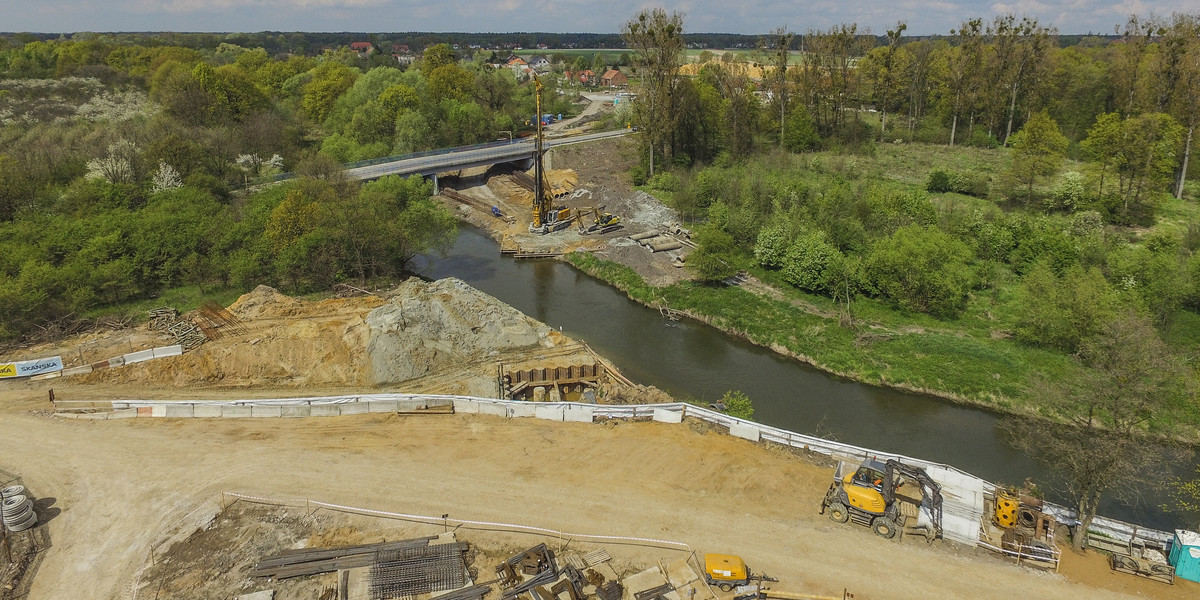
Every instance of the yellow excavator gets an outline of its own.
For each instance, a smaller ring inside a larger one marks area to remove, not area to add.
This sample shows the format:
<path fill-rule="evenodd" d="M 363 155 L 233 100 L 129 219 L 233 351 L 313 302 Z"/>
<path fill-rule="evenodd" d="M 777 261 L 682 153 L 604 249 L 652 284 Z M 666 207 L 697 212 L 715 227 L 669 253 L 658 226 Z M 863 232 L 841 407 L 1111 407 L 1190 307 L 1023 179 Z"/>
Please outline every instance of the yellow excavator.
<path fill-rule="evenodd" d="M 579 233 L 586 234 L 597 232 L 602 234 L 622 228 L 621 217 L 604 211 L 605 206 L 600 206 L 595 208 L 589 207 L 584 207 L 577 210 L 576 215 L 578 222 Z M 590 214 L 594 215 L 594 223 L 586 227 L 582 218 Z"/>
<path fill-rule="evenodd" d="M 542 100 L 543 86 L 536 73 L 533 74 L 536 96 L 536 130 L 534 163 L 535 161 L 534 191 L 532 211 L 532 221 L 529 227 L 530 233 L 545 234 L 559 229 L 569 224 L 572 218 L 570 209 L 563 207 L 552 207 L 553 198 L 543 165 L 544 143 L 542 112 Z"/>
<path fill-rule="evenodd" d="M 833 481 L 822 502 L 821 513 L 826 514 L 835 522 L 844 523 L 849 521 L 869 527 L 878 535 L 885 538 L 894 538 L 899 532 L 907 530 L 924 534 L 928 543 L 942 536 L 942 498 L 939 485 L 922 468 L 904 464 L 896 460 L 879 461 L 874 459 L 866 459 L 855 469 L 851 471 L 851 463 L 839 462 Z M 896 492 L 907 481 L 915 482 L 921 490 L 920 500 L 903 496 L 897 496 Z"/>

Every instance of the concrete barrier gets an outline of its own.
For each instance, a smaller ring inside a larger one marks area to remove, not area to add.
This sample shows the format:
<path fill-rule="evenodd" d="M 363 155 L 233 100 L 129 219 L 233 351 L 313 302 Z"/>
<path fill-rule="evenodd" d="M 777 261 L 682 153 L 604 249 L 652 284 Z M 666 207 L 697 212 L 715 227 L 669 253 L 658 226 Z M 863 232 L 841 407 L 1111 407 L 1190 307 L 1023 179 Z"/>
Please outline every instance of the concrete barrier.
<path fill-rule="evenodd" d="M 151 417 L 166 417 L 166 405 L 159 404 L 151 407 Z"/>
<path fill-rule="evenodd" d="M 590 407 L 578 407 L 572 406 L 566 408 L 563 412 L 563 420 L 569 422 L 584 422 L 589 423 L 593 422 L 593 409 Z"/>
<path fill-rule="evenodd" d="M 729 431 L 730 435 L 755 442 L 759 441 L 761 433 L 759 429 L 754 425 L 735 422 L 729 426 Z"/>
<path fill-rule="evenodd" d="M 278 405 L 269 405 L 265 406 L 261 405 L 253 405 L 251 408 L 251 417 L 280 417 L 282 414 L 282 407 Z"/>
<path fill-rule="evenodd" d="M 245 406 L 227 405 L 221 407 L 221 416 L 224 418 L 248 418 L 253 416 L 252 406 Z"/>
<path fill-rule="evenodd" d="M 486 403 L 477 403 L 476 406 L 479 414 L 492 415 L 490 416 L 510 417 L 510 411 L 508 406 L 502 404 Z M 455 406 L 457 412 L 457 402 Z"/>
<path fill-rule="evenodd" d="M 454 399 L 453 404 L 455 413 L 474 414 L 480 413 L 484 404 L 471 400 L 461 399 Z"/>
<path fill-rule="evenodd" d="M 161 358 L 182 355 L 183 350 L 181 345 L 171 345 L 173 346 L 158 347 L 151 350 L 154 358 Z"/>
<path fill-rule="evenodd" d="M 557 405 L 534 405 L 534 416 L 539 419 L 558 421 L 564 421 L 564 407 Z"/>
<path fill-rule="evenodd" d="M 150 350 L 146 350 L 125 354 L 122 358 L 123 364 L 132 364 L 149 360 L 154 359 L 154 353 L 152 349 Z"/>
<path fill-rule="evenodd" d="M 653 411 L 653 419 L 655 422 L 668 423 L 681 423 L 683 418 L 682 412 L 678 412 L 656 408 Z"/>
<path fill-rule="evenodd" d="M 31 381 L 42 380 L 57 378 L 62 376 L 62 371 L 54 371 L 52 372 L 44 373 L 32 376 L 29 378 Z"/>
<path fill-rule="evenodd" d="M 309 407 L 310 416 L 315 417 L 328 417 L 341 415 L 340 405 L 334 404 L 314 404 Z"/>
<path fill-rule="evenodd" d="M 165 410 L 164 417 L 169 418 L 191 418 L 194 414 L 194 406 L 191 404 L 181 403 L 177 405 L 166 405 Z"/>
<path fill-rule="evenodd" d="M 223 407 L 218 405 L 212 405 L 198 404 L 194 406 L 193 416 L 197 418 L 218 418 L 222 417 L 222 413 Z"/>
<path fill-rule="evenodd" d="M 118 419 L 135 418 L 138 416 L 137 409 L 119 409 L 108 413 L 108 419 Z"/>
<path fill-rule="evenodd" d="M 512 410 L 511 416 L 515 418 L 527 418 L 536 416 L 536 410 L 535 412 L 536 405 L 530 403 L 521 402 L 509 405 Z"/>
<path fill-rule="evenodd" d="M 394 400 L 376 400 L 367 402 L 368 412 L 375 413 L 395 413 L 398 409 L 398 402 Z"/>
<path fill-rule="evenodd" d="M 351 403 L 345 403 L 336 405 L 340 407 L 340 414 L 344 416 L 345 415 L 366 414 L 368 411 L 368 407 L 366 402 L 353 402 Z"/>
<path fill-rule="evenodd" d="M 82 366 L 74 367 L 66 369 L 62 371 L 62 375 L 67 376 L 79 375 L 91 373 L 93 370 L 91 365 L 84 365 Z"/>
<path fill-rule="evenodd" d="M 281 417 L 288 418 L 303 417 L 307 417 L 311 416 L 311 409 L 309 405 L 306 404 L 302 405 L 285 405 L 281 407 Z"/>

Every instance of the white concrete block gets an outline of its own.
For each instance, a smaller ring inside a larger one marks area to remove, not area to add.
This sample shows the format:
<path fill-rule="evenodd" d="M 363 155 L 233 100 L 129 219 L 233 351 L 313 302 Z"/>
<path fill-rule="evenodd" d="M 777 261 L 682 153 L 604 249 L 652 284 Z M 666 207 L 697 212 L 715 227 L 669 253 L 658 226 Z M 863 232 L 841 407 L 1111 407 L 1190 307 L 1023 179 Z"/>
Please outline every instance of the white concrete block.
<path fill-rule="evenodd" d="M 681 423 L 683 418 L 682 412 L 678 412 L 657 408 L 653 410 L 653 421 L 664 423 Z"/>
<path fill-rule="evenodd" d="M 530 403 L 522 402 L 518 402 L 510 405 L 512 417 L 534 417 L 536 414 L 536 410 L 537 405 Z"/>
<path fill-rule="evenodd" d="M 336 404 L 314 404 L 309 407 L 310 416 L 315 417 L 324 417 L 339 416 L 341 413 L 340 405 Z"/>
<path fill-rule="evenodd" d="M 472 400 L 460 399 L 454 399 L 453 402 L 455 413 L 474 414 L 481 412 L 481 404 Z"/>
<path fill-rule="evenodd" d="M 758 442 L 760 438 L 760 430 L 755 426 L 734 422 L 736 423 L 731 424 L 729 430 L 730 435 L 749 440 L 754 442 Z"/>
<path fill-rule="evenodd" d="M 253 416 L 252 407 L 240 405 L 226 405 L 221 407 L 223 418 L 247 418 Z"/>
<path fill-rule="evenodd" d="M 158 347 L 151 350 L 154 358 L 159 358 L 182 355 L 182 345 L 171 345 L 173 346 Z"/>
<path fill-rule="evenodd" d="M 189 418 L 193 417 L 193 405 L 189 404 L 173 404 L 165 406 L 165 417 L 170 418 Z"/>
<path fill-rule="evenodd" d="M 585 422 L 589 423 L 593 422 L 593 409 L 590 407 L 571 407 L 565 409 L 563 412 L 563 420 L 569 422 Z"/>
<path fill-rule="evenodd" d="M 251 405 L 251 417 L 280 417 L 282 414 L 281 406 L 277 405 Z"/>
<path fill-rule="evenodd" d="M 477 403 L 478 413 L 495 416 L 505 417 L 509 417 L 509 407 L 503 404 L 485 403 Z"/>
<path fill-rule="evenodd" d="M 368 407 L 366 402 L 354 402 L 350 403 L 345 403 L 337 405 L 341 408 L 341 415 L 345 415 L 364 414 L 368 412 Z"/>
<path fill-rule="evenodd" d="M 154 358 L 153 350 L 145 350 L 131 353 L 123 355 L 124 364 L 132 364 L 145 361 Z"/>
<path fill-rule="evenodd" d="M 166 407 L 161 404 L 157 404 L 152 406 L 151 411 L 151 417 L 166 417 Z"/>
<path fill-rule="evenodd" d="M 304 404 L 302 405 L 287 405 L 281 406 L 281 417 L 289 418 L 300 417 L 307 417 L 311 416 L 310 405 Z"/>
<path fill-rule="evenodd" d="M 564 421 L 564 409 L 560 406 L 552 406 L 540 405 L 534 404 L 534 416 L 539 419 L 558 421 Z"/>
<path fill-rule="evenodd" d="M 222 417 L 222 406 L 218 405 L 199 404 L 194 406 L 193 412 L 193 416 L 199 418 L 218 418 Z"/>
<path fill-rule="evenodd" d="M 368 406 L 368 412 L 375 413 L 393 413 L 398 411 L 398 403 L 394 400 L 373 400 L 366 403 Z"/>

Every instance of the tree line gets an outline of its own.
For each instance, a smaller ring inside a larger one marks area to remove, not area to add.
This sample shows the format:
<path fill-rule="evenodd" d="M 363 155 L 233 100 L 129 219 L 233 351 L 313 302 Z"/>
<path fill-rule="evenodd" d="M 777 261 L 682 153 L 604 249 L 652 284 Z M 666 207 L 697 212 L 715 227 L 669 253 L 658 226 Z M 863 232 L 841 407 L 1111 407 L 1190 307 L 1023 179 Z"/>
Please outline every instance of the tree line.
<path fill-rule="evenodd" d="M 0 339 L 18 336 L 47 321 L 161 293 L 176 286 L 248 288 L 263 282 L 296 291 L 326 288 L 334 281 L 398 276 L 411 256 L 449 242 L 455 220 L 429 196 L 432 188 L 423 182 L 388 179 L 361 185 L 341 179 L 339 162 L 496 140 L 505 131 L 518 133 L 535 109 L 530 86 L 520 86 L 513 72 L 459 56 L 447 45 L 430 46 L 414 63 L 377 65 L 347 48 L 312 56 L 273 56 L 264 49 L 223 43 L 210 50 L 171 45 L 119 43 L 100 40 L 32 41 L 0 52 Z M 254 191 L 239 189 L 282 171 L 297 172 L 296 182 Z M 549 110 L 572 112 L 566 99 L 550 91 Z"/>

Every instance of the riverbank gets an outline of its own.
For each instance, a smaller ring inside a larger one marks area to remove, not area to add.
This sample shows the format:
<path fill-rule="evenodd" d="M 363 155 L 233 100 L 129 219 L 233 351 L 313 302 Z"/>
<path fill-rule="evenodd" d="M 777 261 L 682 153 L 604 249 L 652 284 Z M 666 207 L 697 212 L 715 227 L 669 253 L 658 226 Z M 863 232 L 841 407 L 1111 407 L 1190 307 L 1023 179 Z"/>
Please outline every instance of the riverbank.
<path fill-rule="evenodd" d="M 753 279 L 750 286 L 712 286 L 686 281 L 665 286 L 650 285 L 631 268 L 586 252 L 573 252 L 562 256 L 563 261 L 624 293 L 630 299 L 652 308 L 668 308 L 723 332 L 847 380 L 933 396 L 955 403 L 1005 415 L 1035 414 L 1037 408 L 1024 397 L 1026 382 L 1033 372 L 1049 378 L 1070 378 L 1082 368 L 1065 355 L 1020 345 L 1009 339 L 981 339 L 961 332 L 915 327 L 897 331 L 861 321 L 850 327 L 841 326 L 835 310 L 824 310 Z M 1173 432 L 1178 440 L 1195 445 L 1200 439 L 1193 424 L 1179 424 Z"/>

